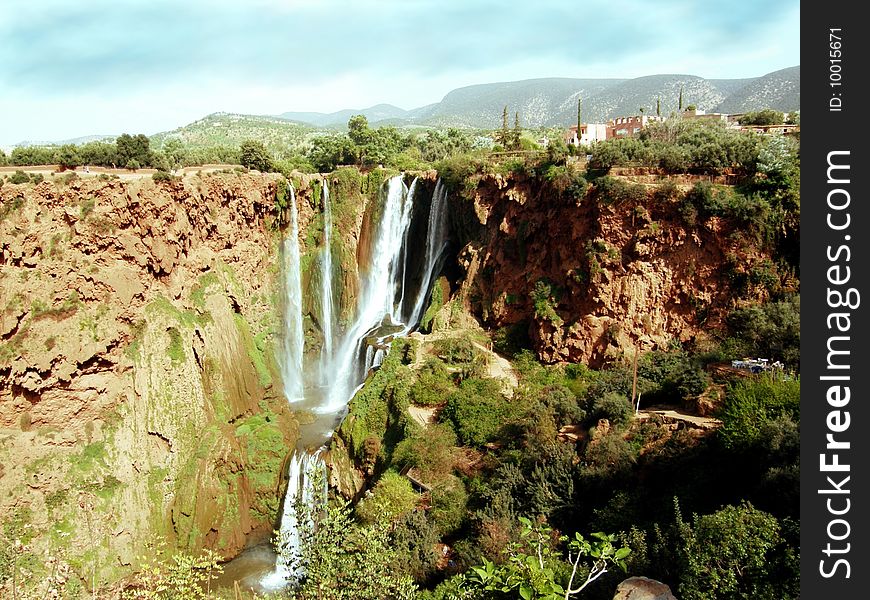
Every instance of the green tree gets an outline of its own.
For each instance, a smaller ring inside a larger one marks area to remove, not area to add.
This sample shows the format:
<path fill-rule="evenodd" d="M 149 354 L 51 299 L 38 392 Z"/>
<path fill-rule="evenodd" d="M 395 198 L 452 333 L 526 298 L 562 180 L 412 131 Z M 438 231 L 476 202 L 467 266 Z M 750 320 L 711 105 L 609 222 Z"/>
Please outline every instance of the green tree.
<path fill-rule="evenodd" d="M 756 112 L 749 112 L 743 115 L 739 120 L 740 124 L 745 125 L 776 125 L 784 123 L 784 116 L 782 112 L 777 111 L 770 109 L 764 109 Z"/>
<path fill-rule="evenodd" d="M 680 88 L 678 102 L 678 111 L 682 113 L 683 107 L 683 87 L 681 84 Z"/>
<path fill-rule="evenodd" d="M 578 96 L 577 109 L 577 118 L 576 122 L 578 139 L 580 135 L 580 131 L 582 124 L 582 98 Z"/>
<path fill-rule="evenodd" d="M 255 140 L 246 140 L 240 144 L 240 164 L 246 168 L 253 169 L 263 172 L 268 172 L 273 170 L 273 161 L 272 157 L 262 142 Z"/>
<path fill-rule="evenodd" d="M 519 543 L 510 544 L 507 552 L 508 558 L 503 564 L 496 564 L 484 558 L 483 565 L 473 567 L 463 584 L 464 588 L 472 593 L 472 598 L 518 597 L 524 600 L 567 600 L 576 595 L 615 566 L 626 570 L 625 559 L 630 555 L 630 549 L 616 546 L 616 536 L 593 532 L 588 540 L 577 532 L 573 537 L 561 536 L 558 540 L 567 545 L 567 561 L 552 548 L 553 530 L 545 524 L 534 524 L 527 518 L 521 517 L 522 530 Z M 562 572 L 571 573 L 566 578 L 562 578 Z"/>
<path fill-rule="evenodd" d="M 331 505 L 313 519 L 315 525 L 302 530 L 302 559 L 288 555 L 287 540 L 278 539 L 279 552 L 303 569 L 304 574 L 295 591 L 297 600 L 413 600 L 416 587 L 409 576 L 395 573 L 396 550 L 391 543 L 388 528 L 381 523 L 373 525 L 361 525 L 353 521 L 350 505 L 339 506 Z M 304 523 L 313 522 L 304 516 L 299 520 Z"/>
<path fill-rule="evenodd" d="M 168 162 L 169 167 L 173 170 L 180 168 L 184 163 L 188 154 L 183 142 L 177 138 L 168 138 L 163 144 L 162 151 Z"/>
<path fill-rule="evenodd" d="M 58 150 L 56 156 L 56 161 L 61 170 L 70 169 L 74 169 L 81 165 L 81 159 L 78 148 L 72 144 L 64 144 Z"/>
<path fill-rule="evenodd" d="M 6 155 L 4 151 L 0 148 L 0 166 L 4 166 L 8 164 L 8 160 Z"/>
<path fill-rule="evenodd" d="M 684 528 L 683 549 L 685 567 L 680 575 L 679 596 L 686 600 L 700 600 L 712 597 L 725 600 L 778 600 L 793 597 L 795 584 L 788 580 L 777 580 L 774 573 L 778 559 L 776 555 L 782 540 L 780 524 L 774 516 L 756 509 L 749 504 L 730 506 L 710 515 L 695 516 L 691 527 Z"/>
<path fill-rule="evenodd" d="M 138 134 L 134 136 L 124 133 L 115 140 L 118 164 L 130 168 L 131 163 L 137 164 L 136 169 L 140 166 L 147 166 L 151 164 L 150 143 L 149 139 L 143 134 Z"/>
<path fill-rule="evenodd" d="M 503 109 L 501 129 L 494 134 L 495 141 L 505 149 L 509 148 L 511 140 L 511 133 L 509 127 L 509 122 L 508 107 L 506 104 Z"/>
<path fill-rule="evenodd" d="M 518 110 L 515 114 L 514 127 L 511 135 L 511 139 L 510 143 L 511 149 L 517 150 L 520 149 L 521 145 L 522 130 L 520 124 L 519 113 Z"/>

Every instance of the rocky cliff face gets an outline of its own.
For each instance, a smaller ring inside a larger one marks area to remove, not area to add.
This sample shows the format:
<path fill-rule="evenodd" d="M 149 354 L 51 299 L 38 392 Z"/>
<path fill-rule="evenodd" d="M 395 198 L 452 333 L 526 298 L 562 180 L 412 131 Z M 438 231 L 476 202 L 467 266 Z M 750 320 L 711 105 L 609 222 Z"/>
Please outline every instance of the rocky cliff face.
<path fill-rule="evenodd" d="M 32 185 L 4 185 L 0 190 L 0 456 L 0 509 L 7 538 L 13 536 L 26 544 L 25 552 L 49 552 L 86 571 L 96 564 L 98 583 L 118 578 L 146 543 L 165 538 L 173 546 L 195 548 L 206 546 L 231 556 L 253 532 L 271 533 L 277 511 L 282 461 L 295 442 L 296 421 L 282 396 L 273 349 L 280 329 L 279 235 L 271 225 L 279 177 L 226 173 L 158 183 L 146 179 L 130 182 L 94 179 Z"/>
<path fill-rule="evenodd" d="M 664 195 L 653 185 L 616 184 L 632 187 L 629 193 L 591 186 L 584 192 L 562 190 L 554 183 L 515 174 L 476 176 L 462 193 L 451 194 L 453 226 L 458 246 L 459 271 L 453 275 L 463 301 L 489 328 L 511 328 L 526 333 L 543 361 L 581 361 L 596 366 L 627 353 L 665 346 L 673 340 L 698 340 L 722 325 L 724 316 L 734 305 L 734 297 L 763 297 L 766 292 L 749 277 L 768 264 L 766 255 L 735 225 L 717 217 L 691 223 L 681 211 L 678 189 Z M 734 283 L 739 281 L 744 288 L 737 293 Z"/>

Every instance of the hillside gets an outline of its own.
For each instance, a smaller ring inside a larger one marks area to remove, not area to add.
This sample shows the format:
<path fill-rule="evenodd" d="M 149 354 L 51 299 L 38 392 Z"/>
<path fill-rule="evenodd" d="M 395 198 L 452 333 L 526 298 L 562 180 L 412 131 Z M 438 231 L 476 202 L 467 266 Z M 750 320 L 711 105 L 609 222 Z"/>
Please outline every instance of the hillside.
<path fill-rule="evenodd" d="M 150 137 L 152 146 L 160 148 L 165 140 L 174 138 L 179 139 L 187 145 L 195 147 L 237 146 L 245 140 L 254 139 L 260 140 L 272 151 L 288 148 L 299 148 L 314 131 L 310 125 L 290 121 L 274 117 L 247 115 L 228 113 L 214 113 L 199 120 L 171 131 L 158 133 Z"/>
<path fill-rule="evenodd" d="M 382 104 L 359 110 L 345 110 L 327 114 L 294 112 L 282 113 L 281 118 L 291 119 L 317 126 L 341 126 L 354 114 L 364 114 L 372 124 L 448 126 L 479 128 L 494 128 L 500 126 L 503 108 L 507 106 L 513 121 L 513 112 L 519 112 L 522 125 L 529 127 L 565 126 L 576 121 L 577 99 L 582 98 L 583 119 L 593 122 L 605 120 L 616 116 L 637 113 L 641 107 L 648 114 L 655 114 L 657 101 L 661 102 L 660 112 L 665 115 L 678 109 L 681 88 L 683 93 L 683 105 L 693 104 L 707 111 L 739 112 L 769 108 L 788 111 L 800 108 L 800 66 L 795 66 L 754 78 L 732 79 L 710 79 L 684 74 L 660 74 L 628 79 L 547 78 L 474 85 L 451 90 L 440 102 L 406 111 L 391 105 Z"/>
<path fill-rule="evenodd" d="M 785 111 L 792 111 L 800 108 L 800 66 L 795 66 L 770 73 L 762 77 L 748 81 L 745 85 L 723 100 L 715 109 L 721 112 L 736 113 L 756 110 L 760 107 L 768 107 Z"/>

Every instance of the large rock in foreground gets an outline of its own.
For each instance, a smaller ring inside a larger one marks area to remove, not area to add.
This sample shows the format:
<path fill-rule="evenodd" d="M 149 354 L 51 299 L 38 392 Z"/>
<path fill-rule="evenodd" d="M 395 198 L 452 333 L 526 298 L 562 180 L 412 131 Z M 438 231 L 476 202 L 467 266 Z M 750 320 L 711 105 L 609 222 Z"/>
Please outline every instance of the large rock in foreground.
<path fill-rule="evenodd" d="M 612 600 L 676 600 L 668 585 L 655 580 L 644 577 L 631 577 L 620 583 Z"/>

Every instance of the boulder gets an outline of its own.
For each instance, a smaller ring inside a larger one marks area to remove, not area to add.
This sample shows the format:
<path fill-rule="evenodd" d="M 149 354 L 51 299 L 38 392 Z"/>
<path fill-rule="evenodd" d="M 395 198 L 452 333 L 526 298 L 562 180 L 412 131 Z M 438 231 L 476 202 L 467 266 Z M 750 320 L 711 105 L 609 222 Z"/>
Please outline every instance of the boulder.
<path fill-rule="evenodd" d="M 676 600 L 668 585 L 646 577 L 632 577 L 621 582 L 618 586 L 615 594 L 612 600 Z"/>

